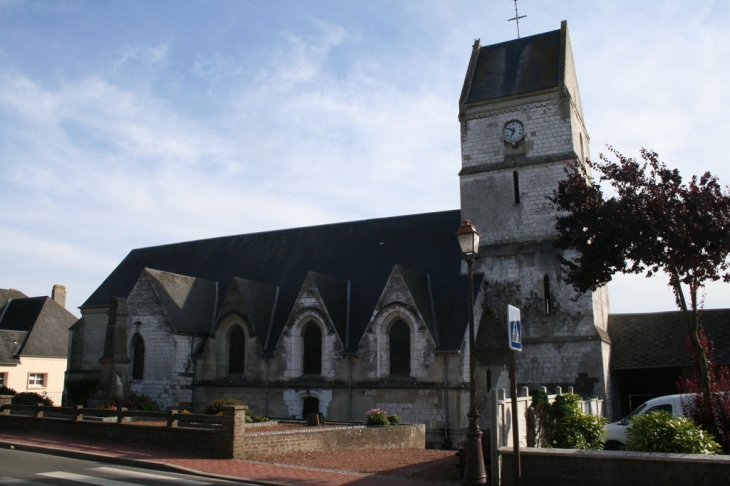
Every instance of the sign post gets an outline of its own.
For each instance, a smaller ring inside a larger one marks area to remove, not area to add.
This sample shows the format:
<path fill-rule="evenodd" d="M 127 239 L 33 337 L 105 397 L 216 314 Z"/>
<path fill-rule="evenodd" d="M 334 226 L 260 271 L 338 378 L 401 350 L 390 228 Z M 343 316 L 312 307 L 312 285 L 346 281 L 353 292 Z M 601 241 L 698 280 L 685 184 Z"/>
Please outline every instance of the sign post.
<path fill-rule="evenodd" d="M 507 325 L 509 344 L 510 349 L 509 356 L 509 372 L 511 400 L 512 418 L 513 452 L 513 463 L 514 467 L 513 472 L 516 486 L 521 485 L 521 462 L 519 444 L 520 440 L 519 435 L 519 431 L 517 403 L 517 386 L 516 373 L 515 352 L 522 352 L 522 333 L 520 315 L 521 310 L 508 304 L 508 320 Z"/>

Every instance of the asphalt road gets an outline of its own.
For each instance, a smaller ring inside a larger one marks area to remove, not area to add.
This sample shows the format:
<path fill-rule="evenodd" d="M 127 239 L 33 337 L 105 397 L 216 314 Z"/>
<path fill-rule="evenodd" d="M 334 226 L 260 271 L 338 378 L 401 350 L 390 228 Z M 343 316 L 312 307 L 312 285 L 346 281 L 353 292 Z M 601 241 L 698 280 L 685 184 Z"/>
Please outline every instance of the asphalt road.
<path fill-rule="evenodd" d="M 139 485 L 152 486 L 166 486 L 175 485 L 186 486 L 225 485 L 254 485 L 255 483 L 224 481 L 197 476 L 107 464 L 103 463 L 7 449 L 0 449 L 0 486 L 78 485 L 123 486 Z"/>

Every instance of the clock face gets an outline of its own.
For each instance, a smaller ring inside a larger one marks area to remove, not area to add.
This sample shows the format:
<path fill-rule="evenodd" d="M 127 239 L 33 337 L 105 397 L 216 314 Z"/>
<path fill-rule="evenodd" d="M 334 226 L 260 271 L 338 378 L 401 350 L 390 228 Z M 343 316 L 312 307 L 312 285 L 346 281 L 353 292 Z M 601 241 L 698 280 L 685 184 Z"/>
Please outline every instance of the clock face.
<path fill-rule="evenodd" d="M 513 143 L 515 143 L 522 139 L 524 134 L 524 127 L 521 121 L 516 120 L 512 120 L 507 123 L 504 128 L 503 132 L 503 136 L 506 141 Z"/>

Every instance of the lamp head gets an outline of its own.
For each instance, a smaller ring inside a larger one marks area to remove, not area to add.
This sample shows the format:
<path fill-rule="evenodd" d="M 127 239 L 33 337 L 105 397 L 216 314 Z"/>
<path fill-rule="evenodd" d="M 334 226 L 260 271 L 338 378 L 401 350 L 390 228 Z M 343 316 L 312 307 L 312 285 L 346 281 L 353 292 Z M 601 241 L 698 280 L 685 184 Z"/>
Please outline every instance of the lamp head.
<path fill-rule="evenodd" d="M 464 257 L 473 257 L 478 253 L 480 236 L 476 229 L 469 220 L 465 220 L 458 229 L 456 235 Z"/>

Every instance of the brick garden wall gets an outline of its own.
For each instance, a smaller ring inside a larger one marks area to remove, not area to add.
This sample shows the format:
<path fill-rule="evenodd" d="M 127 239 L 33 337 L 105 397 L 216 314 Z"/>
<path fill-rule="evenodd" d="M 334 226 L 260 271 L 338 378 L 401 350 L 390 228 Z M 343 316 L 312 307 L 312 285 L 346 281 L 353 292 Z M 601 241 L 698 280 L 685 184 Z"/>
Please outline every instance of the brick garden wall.
<path fill-rule="evenodd" d="M 356 449 L 373 449 L 398 448 L 425 449 L 425 424 L 409 424 L 397 426 L 372 427 L 360 426 L 348 426 L 328 428 L 314 428 L 296 431 L 251 433 L 246 435 L 235 455 L 235 459 L 250 459 L 257 455 L 272 454 L 283 454 L 299 452 Z"/>
<path fill-rule="evenodd" d="M 73 421 L 67 419 L 53 418 L 38 418 L 15 415 L 0 415 L 0 430 L 32 432 L 69 437 L 73 437 L 113 441 L 118 443 L 135 444 L 219 457 L 221 456 L 221 432 L 214 430 L 206 430 L 187 428 L 169 428 L 162 426 L 142 426 L 130 424 L 121 424 L 105 422 Z"/>
<path fill-rule="evenodd" d="M 62 418 L 36 417 L 0 413 L 0 430 L 21 431 L 112 441 L 120 443 L 142 445 L 218 457 L 244 459 L 263 454 L 352 449 L 410 448 L 425 449 L 425 424 L 413 424 L 380 427 L 348 426 L 319 428 L 315 427 L 291 431 L 260 432 L 256 431 L 245 433 L 245 407 L 226 407 L 220 430 L 212 430 L 176 427 L 148 426 L 120 423 L 77 421 Z"/>

